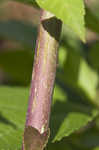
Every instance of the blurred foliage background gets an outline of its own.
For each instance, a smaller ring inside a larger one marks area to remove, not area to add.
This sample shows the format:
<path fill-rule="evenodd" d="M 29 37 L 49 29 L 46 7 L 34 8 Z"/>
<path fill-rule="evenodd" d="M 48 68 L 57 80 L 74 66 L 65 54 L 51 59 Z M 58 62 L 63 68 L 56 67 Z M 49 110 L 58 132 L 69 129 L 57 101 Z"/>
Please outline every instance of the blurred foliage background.
<path fill-rule="evenodd" d="M 51 136 L 48 145 L 45 149 L 50 150 L 99 150 L 99 82 L 98 84 L 99 76 L 99 0 L 85 0 L 86 12 L 85 20 L 86 24 L 86 43 L 82 43 L 74 33 L 65 25 L 63 25 L 61 37 L 59 50 L 58 65 L 53 99 L 51 120 L 50 122 Z M 38 28 L 40 20 L 40 9 L 33 7 L 31 4 L 21 3 L 17 1 L 3 0 L 0 3 L 0 150 L 21 150 L 22 137 L 24 128 L 30 86 L 33 64 L 34 52 L 37 36 Z"/>

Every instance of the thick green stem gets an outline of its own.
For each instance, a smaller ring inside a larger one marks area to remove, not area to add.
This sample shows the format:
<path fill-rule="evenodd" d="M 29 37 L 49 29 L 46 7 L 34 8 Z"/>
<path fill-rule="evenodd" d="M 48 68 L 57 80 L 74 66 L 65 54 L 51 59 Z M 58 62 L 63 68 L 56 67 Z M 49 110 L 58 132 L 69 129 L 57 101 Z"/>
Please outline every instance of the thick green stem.
<path fill-rule="evenodd" d="M 38 38 L 37 40 L 35 54 L 34 64 L 32 78 L 30 95 L 28 108 L 26 126 L 24 133 L 23 148 L 23 150 L 43 150 L 44 146 L 45 146 L 48 139 L 49 130 L 48 130 L 50 114 L 51 102 L 54 84 L 55 76 L 56 74 L 57 58 L 58 49 L 60 36 L 61 30 L 61 25 L 62 27 L 61 21 L 57 19 L 54 15 L 46 11 L 42 11 L 40 27 L 39 28 Z"/>

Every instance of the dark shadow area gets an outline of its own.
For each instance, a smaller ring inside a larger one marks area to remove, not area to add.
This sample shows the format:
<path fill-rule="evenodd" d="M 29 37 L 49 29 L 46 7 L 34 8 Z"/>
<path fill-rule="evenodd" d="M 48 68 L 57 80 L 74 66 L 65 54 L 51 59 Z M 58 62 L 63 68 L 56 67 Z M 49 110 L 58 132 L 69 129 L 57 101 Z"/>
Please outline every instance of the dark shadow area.
<path fill-rule="evenodd" d="M 0 69 L 2 69 L 2 70 L 6 76 L 5 75 L 6 80 L 3 82 L 3 86 L 4 84 L 8 85 L 15 86 L 13 85 L 22 86 L 26 86 L 30 84 L 31 77 L 32 73 L 33 59 L 34 53 L 32 51 L 24 50 L 25 51 L 20 50 L 16 50 L 12 51 L 10 50 L 8 51 L 4 51 L 0 52 L 0 65 L 1 65 Z"/>
<path fill-rule="evenodd" d="M 57 76 L 56 78 L 56 84 L 61 87 L 63 91 L 67 94 L 69 100 L 74 102 L 74 98 L 75 98 L 75 102 L 79 103 L 77 104 L 82 104 L 86 106 L 84 107 L 90 106 L 88 105 L 93 106 L 93 104 L 92 104 L 87 100 L 83 98 L 85 97 L 81 97 L 83 96 L 79 94 L 81 93 L 79 93 L 65 83 L 63 83 Z M 96 105 L 95 104 L 95 106 L 96 106 Z"/>
<path fill-rule="evenodd" d="M 13 20 L 9 20 L 7 21 L 0 21 L 0 36 L 2 37 L 9 38 L 9 39 L 17 41 L 22 43 L 33 49 L 35 48 L 37 33 L 37 27 L 33 26 L 32 24 L 26 23 L 24 21 L 24 23 L 20 21 Z"/>
<path fill-rule="evenodd" d="M 9 120 L 5 117 L 3 116 L 1 112 L 0 113 L 0 123 L 2 123 L 10 126 L 14 129 L 17 129 L 17 127 L 13 122 Z"/>
<path fill-rule="evenodd" d="M 59 41 L 61 31 L 61 27 L 62 25 L 61 21 L 56 18 L 57 17 L 52 17 L 52 18 L 44 20 L 43 22 L 42 20 L 42 24 L 45 30 L 47 30 L 48 33 L 58 41 Z"/>

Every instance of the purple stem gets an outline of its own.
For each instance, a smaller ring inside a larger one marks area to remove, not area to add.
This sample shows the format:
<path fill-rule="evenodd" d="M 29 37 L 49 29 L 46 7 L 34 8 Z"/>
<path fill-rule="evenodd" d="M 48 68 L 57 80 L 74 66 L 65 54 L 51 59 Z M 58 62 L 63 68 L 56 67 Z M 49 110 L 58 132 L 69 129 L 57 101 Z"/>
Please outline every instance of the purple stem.
<path fill-rule="evenodd" d="M 48 129 L 50 116 L 51 102 L 54 85 L 54 82 L 56 73 L 57 59 L 57 55 L 61 30 L 62 23 L 52 14 L 46 11 L 42 11 L 39 29 L 38 38 L 37 40 L 35 54 L 33 71 L 32 78 L 30 94 L 29 101 L 27 116 L 26 123 L 26 127 L 24 133 L 23 146 L 23 150 L 42 150 L 45 146 L 48 139 L 49 131 Z"/>

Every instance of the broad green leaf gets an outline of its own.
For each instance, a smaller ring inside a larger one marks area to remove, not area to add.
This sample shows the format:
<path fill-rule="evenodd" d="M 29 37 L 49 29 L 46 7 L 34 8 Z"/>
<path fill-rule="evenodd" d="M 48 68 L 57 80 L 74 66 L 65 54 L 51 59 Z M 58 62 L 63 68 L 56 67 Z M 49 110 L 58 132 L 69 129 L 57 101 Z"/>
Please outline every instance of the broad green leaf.
<path fill-rule="evenodd" d="M 0 149 L 7 150 L 19 150 L 21 149 L 22 141 L 23 132 L 24 128 L 26 112 L 27 108 L 27 102 L 29 94 L 29 89 L 12 87 L 0 87 Z"/>
<path fill-rule="evenodd" d="M 29 94 L 29 90 L 28 88 L 10 87 L 0 87 L 0 149 L 7 150 L 7 149 L 12 150 L 20 150 L 21 148 L 22 142 L 22 138 L 25 122 L 26 113 L 28 101 Z M 55 88 L 54 97 L 54 101 L 52 109 L 51 122 L 51 126 L 50 124 L 51 130 L 51 134 L 52 140 L 54 137 L 54 141 L 57 140 L 59 140 L 65 136 L 69 136 L 72 133 L 84 126 L 90 121 L 97 115 L 97 110 L 94 110 L 94 108 L 87 107 L 84 105 L 77 105 L 68 101 L 68 99 L 66 93 L 63 92 L 62 89 L 57 86 Z M 54 150 L 55 146 L 53 143 L 51 146 L 50 144 L 52 150 Z M 70 145 L 64 143 L 64 146 L 65 148 Z M 63 124 L 65 126 L 62 128 Z M 64 133 L 63 131 L 64 129 Z M 62 132 L 62 136 L 61 134 Z"/>
<path fill-rule="evenodd" d="M 81 105 L 76 104 L 78 103 L 72 102 L 69 100 L 68 101 L 68 97 L 65 98 L 65 99 L 61 101 L 58 98 L 55 102 L 52 109 L 51 126 L 51 138 L 53 142 L 58 141 L 59 141 L 64 137 L 66 137 L 72 134 L 73 133 L 74 133 L 83 127 L 85 127 L 87 123 L 88 124 L 98 113 L 98 110 L 93 109 L 90 105 L 89 107 L 87 106 L 79 104 Z"/>
<path fill-rule="evenodd" d="M 60 127 L 59 126 L 59 130 L 58 130 L 56 135 L 53 141 L 56 142 L 54 141 L 59 141 L 64 137 L 68 136 L 75 132 L 86 125 L 87 124 L 93 119 L 87 115 L 82 114 L 85 112 L 81 113 L 82 112 L 70 112 L 68 113 L 67 111 L 67 116 L 66 118 L 66 114 L 63 119 L 64 119 Z M 60 119 L 61 116 L 62 118 L 61 114 L 60 112 L 60 115 L 56 116 Z M 94 117 L 94 112 L 93 115 Z"/>
<path fill-rule="evenodd" d="M 9 77 L 11 83 L 12 80 L 12 84 L 14 82 L 16 83 L 25 85 L 30 84 L 31 77 L 32 73 L 33 55 L 33 52 L 29 50 L 28 51 L 26 50 L 16 50 L 10 51 L 12 50 L 8 50 L 6 51 L 1 51 L 0 54 L 0 69 L 2 69 L 4 73 L 5 72 Z"/>
<path fill-rule="evenodd" d="M 69 27 L 84 41 L 85 41 L 85 34 L 84 19 L 85 10 L 84 9 L 84 4 L 83 0 L 60 0 L 62 1 L 58 0 L 53 0 L 53 2 L 52 2 L 49 0 L 37 0 L 38 5 L 40 5 L 40 7 L 51 12 L 52 13 L 56 15 L 56 17 L 60 19 Z"/>

